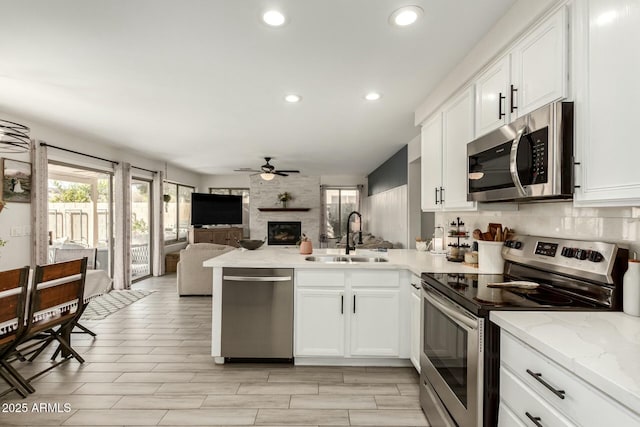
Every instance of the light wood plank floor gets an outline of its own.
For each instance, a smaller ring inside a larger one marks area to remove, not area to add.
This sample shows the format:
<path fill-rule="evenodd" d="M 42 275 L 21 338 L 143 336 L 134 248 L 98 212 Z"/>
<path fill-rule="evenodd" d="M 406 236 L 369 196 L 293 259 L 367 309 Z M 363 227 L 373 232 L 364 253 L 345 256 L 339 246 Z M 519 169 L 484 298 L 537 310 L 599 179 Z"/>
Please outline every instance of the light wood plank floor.
<path fill-rule="evenodd" d="M 412 368 L 316 367 L 264 364 L 235 364 L 215 365 L 210 355 L 211 325 L 211 299 L 206 297 L 178 297 L 175 290 L 175 274 L 145 280 L 134 285 L 138 289 L 152 289 L 157 291 L 100 321 L 82 322 L 98 334 L 97 338 L 74 334 L 73 345 L 87 360 L 82 366 L 73 359 L 33 382 L 37 392 L 24 400 L 12 393 L 0 399 L 0 426 L 18 425 L 111 426 L 159 425 L 164 426 L 231 426 L 244 425 L 317 426 L 428 426 L 418 402 L 418 376 Z M 43 354 L 32 364 L 24 363 L 16 365 L 26 376 L 48 364 L 48 356 Z"/>

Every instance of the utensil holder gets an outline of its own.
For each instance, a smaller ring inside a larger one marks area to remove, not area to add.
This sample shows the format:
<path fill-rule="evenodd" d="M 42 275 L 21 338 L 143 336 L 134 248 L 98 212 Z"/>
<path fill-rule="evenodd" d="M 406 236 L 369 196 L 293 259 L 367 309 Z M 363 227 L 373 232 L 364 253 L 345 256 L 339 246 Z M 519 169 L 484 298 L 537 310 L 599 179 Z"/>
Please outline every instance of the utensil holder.
<path fill-rule="evenodd" d="M 483 241 L 478 241 L 478 256 L 479 270 L 481 273 L 496 274 L 502 274 L 504 270 L 504 260 L 502 256 L 502 252 L 503 242 Z"/>
<path fill-rule="evenodd" d="M 300 244 L 300 254 L 307 255 L 308 255 L 312 254 L 313 250 L 311 241 L 302 241 Z"/>

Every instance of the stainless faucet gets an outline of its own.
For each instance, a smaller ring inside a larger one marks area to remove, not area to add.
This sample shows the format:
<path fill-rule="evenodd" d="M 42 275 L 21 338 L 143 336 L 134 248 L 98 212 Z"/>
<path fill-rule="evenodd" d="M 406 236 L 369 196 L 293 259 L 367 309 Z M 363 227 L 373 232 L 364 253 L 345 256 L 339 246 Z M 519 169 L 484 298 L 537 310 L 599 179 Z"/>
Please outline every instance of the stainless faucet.
<path fill-rule="evenodd" d="M 348 255 L 351 249 L 356 250 L 356 241 L 353 242 L 353 247 L 350 246 L 349 239 L 350 234 L 351 236 L 350 228 L 350 224 L 352 215 L 356 215 L 360 218 L 359 225 L 360 229 L 359 230 L 359 236 L 357 244 L 363 245 L 362 236 L 362 215 L 356 211 L 352 211 L 349 215 L 347 221 L 346 228 L 347 232 L 346 245 L 346 249 L 345 253 Z"/>

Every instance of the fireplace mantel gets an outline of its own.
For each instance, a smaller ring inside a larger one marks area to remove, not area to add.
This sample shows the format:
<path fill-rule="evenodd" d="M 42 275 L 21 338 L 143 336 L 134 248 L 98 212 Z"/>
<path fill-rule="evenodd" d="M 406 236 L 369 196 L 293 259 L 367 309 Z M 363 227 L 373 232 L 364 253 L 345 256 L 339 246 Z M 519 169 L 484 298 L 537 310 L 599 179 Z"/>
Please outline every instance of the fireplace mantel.
<path fill-rule="evenodd" d="M 298 212 L 305 212 L 310 210 L 310 208 L 258 208 L 259 211 L 264 212 L 293 212 L 297 211 Z"/>

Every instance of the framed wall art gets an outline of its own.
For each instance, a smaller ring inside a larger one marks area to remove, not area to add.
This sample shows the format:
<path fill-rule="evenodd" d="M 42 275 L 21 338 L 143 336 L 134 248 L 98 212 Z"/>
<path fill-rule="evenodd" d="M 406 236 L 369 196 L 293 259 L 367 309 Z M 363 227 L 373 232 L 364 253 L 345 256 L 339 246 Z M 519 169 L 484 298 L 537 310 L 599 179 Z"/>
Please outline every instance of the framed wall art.
<path fill-rule="evenodd" d="M 31 163 L 4 158 L 2 161 L 2 199 L 7 202 L 31 203 L 31 198 L 32 176 Z"/>

